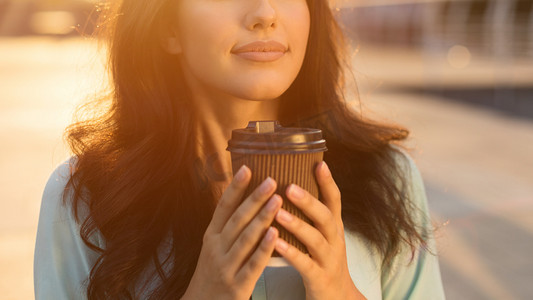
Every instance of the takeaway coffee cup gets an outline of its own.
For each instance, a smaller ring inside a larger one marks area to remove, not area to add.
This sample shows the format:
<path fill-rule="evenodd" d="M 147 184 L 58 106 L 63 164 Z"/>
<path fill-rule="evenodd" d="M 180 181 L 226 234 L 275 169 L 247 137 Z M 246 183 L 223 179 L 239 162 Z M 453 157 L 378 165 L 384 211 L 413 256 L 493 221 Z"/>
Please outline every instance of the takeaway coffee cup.
<path fill-rule="evenodd" d="M 234 175 L 243 164 L 247 165 L 252 173 L 251 181 L 245 193 L 245 198 L 265 179 L 270 175 L 277 183 L 277 188 L 275 192 L 284 199 L 282 207 L 294 215 L 311 224 L 310 220 L 286 198 L 285 191 L 292 182 L 303 188 L 315 197 L 319 198 L 319 190 L 315 175 L 316 166 L 323 160 L 323 153 L 327 150 L 325 141 L 322 137 L 322 133 L 320 129 L 282 127 L 278 121 L 250 121 L 246 128 L 233 130 L 231 138 L 228 142 L 227 150 L 231 152 L 232 170 Z M 303 252 L 308 253 L 306 247 L 289 232 L 275 221 L 272 225 L 279 229 L 280 237 Z M 281 257 L 276 251 L 272 257 Z"/>

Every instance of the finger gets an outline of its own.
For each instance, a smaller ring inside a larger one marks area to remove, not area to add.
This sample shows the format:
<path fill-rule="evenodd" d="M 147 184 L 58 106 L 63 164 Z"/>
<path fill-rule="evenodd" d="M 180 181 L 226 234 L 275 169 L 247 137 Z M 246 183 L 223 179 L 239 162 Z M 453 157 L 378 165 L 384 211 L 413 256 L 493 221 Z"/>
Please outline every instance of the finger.
<path fill-rule="evenodd" d="M 274 194 L 253 220 L 240 234 L 237 239 L 228 252 L 228 258 L 230 261 L 243 262 L 251 255 L 257 246 L 268 227 L 271 225 L 277 212 L 280 208 L 282 204 L 282 198 L 278 195 Z M 240 263 L 238 267 L 242 265 Z M 239 270 L 233 270 L 236 272 Z"/>
<path fill-rule="evenodd" d="M 211 231 L 217 233 L 221 231 L 228 220 L 240 203 L 251 178 L 251 170 L 244 164 L 235 175 L 230 184 L 225 190 L 218 203 L 211 222 L 206 231 Z"/>
<path fill-rule="evenodd" d="M 341 219 L 341 194 L 339 189 L 335 182 L 327 165 L 323 160 L 317 167 L 316 171 L 316 175 L 317 181 L 319 185 L 320 191 L 323 198 L 322 201 L 331 211 L 337 219 Z"/>
<path fill-rule="evenodd" d="M 324 236 L 331 243 L 337 236 L 337 223 L 330 209 L 305 190 L 294 184 L 290 184 L 286 192 L 289 200 L 307 216 L 312 221 L 314 225 Z"/>
<path fill-rule="evenodd" d="M 326 263 L 331 254 L 330 247 L 327 240 L 325 238 L 318 230 L 306 222 L 289 213 L 289 212 L 281 208 L 276 215 L 275 220 L 291 233 L 306 246 L 313 259 L 317 261 L 322 265 Z"/>
<path fill-rule="evenodd" d="M 257 214 L 269 199 L 276 188 L 276 183 L 272 178 L 268 177 L 250 194 L 234 212 L 224 226 L 221 232 L 223 241 L 227 243 L 228 247 L 225 250 L 231 246 L 244 229 Z"/>
<path fill-rule="evenodd" d="M 278 238 L 278 233 L 277 229 L 273 227 L 269 227 L 264 237 L 261 241 L 255 252 L 251 256 L 237 273 L 235 277 L 237 282 L 241 282 L 250 278 L 259 278 L 260 274 L 265 268 L 269 261 L 275 246 L 275 242 Z"/>
<path fill-rule="evenodd" d="M 299 250 L 293 246 L 289 244 L 284 240 L 278 236 L 275 246 L 275 250 L 281 255 L 300 273 L 304 280 L 304 281 L 308 281 L 306 279 L 315 277 L 314 274 L 314 270 L 318 269 L 316 264 L 311 257 L 303 253 Z"/>

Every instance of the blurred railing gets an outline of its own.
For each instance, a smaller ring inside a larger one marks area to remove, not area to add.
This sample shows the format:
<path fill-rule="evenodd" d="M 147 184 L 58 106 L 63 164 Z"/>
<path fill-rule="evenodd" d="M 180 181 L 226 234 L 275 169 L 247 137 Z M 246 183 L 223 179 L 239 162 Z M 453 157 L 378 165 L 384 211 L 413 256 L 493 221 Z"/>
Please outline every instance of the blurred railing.
<path fill-rule="evenodd" d="M 533 0 L 527 0 L 421 0 L 417 1 L 413 0 L 356 0 L 350 1 L 346 0 L 338 3 L 340 14 L 347 31 L 356 40 L 375 43 L 397 44 L 448 49 L 456 45 L 462 45 L 474 51 L 493 56 L 533 56 Z"/>

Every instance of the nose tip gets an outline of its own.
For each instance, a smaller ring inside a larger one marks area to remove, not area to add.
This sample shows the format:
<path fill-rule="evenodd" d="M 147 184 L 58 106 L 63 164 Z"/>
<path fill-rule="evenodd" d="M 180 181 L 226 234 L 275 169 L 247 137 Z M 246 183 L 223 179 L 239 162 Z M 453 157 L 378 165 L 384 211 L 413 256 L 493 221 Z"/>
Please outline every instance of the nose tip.
<path fill-rule="evenodd" d="M 270 0 L 258 0 L 254 8 L 249 11 L 247 18 L 247 27 L 251 30 L 258 30 L 272 28 L 276 28 L 277 17 L 277 13 L 275 8 L 271 5 Z"/>
<path fill-rule="evenodd" d="M 268 19 L 263 19 L 258 22 L 254 24 L 253 23 L 252 29 L 261 29 L 274 28 L 276 25 L 275 21 Z"/>

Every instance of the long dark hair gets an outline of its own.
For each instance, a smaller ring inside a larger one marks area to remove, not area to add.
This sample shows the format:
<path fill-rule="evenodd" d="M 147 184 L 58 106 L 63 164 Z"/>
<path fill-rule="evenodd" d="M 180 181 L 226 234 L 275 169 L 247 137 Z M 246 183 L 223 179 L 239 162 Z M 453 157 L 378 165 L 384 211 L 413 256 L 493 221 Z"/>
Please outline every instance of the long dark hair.
<path fill-rule="evenodd" d="M 150 295 L 154 299 L 173 299 L 181 297 L 187 288 L 195 268 L 202 244 L 202 238 L 220 195 L 201 160 L 196 157 L 194 132 L 198 115 L 188 101 L 190 97 L 181 74 L 178 59 L 161 48 L 158 34 L 169 22 L 167 14 L 172 0 L 123 0 L 101 14 L 100 28 L 105 27 L 109 53 L 108 66 L 112 81 L 112 89 L 109 96 L 91 107 L 100 113 L 71 125 L 66 132 L 67 139 L 77 160 L 66 188 L 65 201 L 72 200 L 73 212 L 81 226 L 80 234 L 86 244 L 101 254 L 90 274 L 87 294 L 89 299 L 110 299 L 135 298 L 132 287 L 140 281 L 144 269 L 153 264 L 161 282 Z M 390 144 L 408 137 L 408 130 L 364 120 L 344 99 L 343 88 L 345 59 L 343 38 L 326 0 L 309 0 L 311 27 L 307 51 L 301 71 L 292 85 L 282 96 L 280 123 L 285 126 L 313 127 L 322 129 L 329 149 L 324 156 L 342 193 L 344 227 L 361 234 L 382 253 L 384 266 L 388 264 L 403 244 L 409 245 L 412 251 L 424 241 L 410 214 L 411 204 L 402 194 L 402 186 L 395 181 L 401 173 L 393 154 L 400 152 Z M 91 243 L 91 236 L 98 231 L 106 246 Z M 82 204 L 88 206 L 88 215 L 82 215 L 79 209 Z M 162 245 L 169 246 L 164 255 L 159 251 Z"/>

